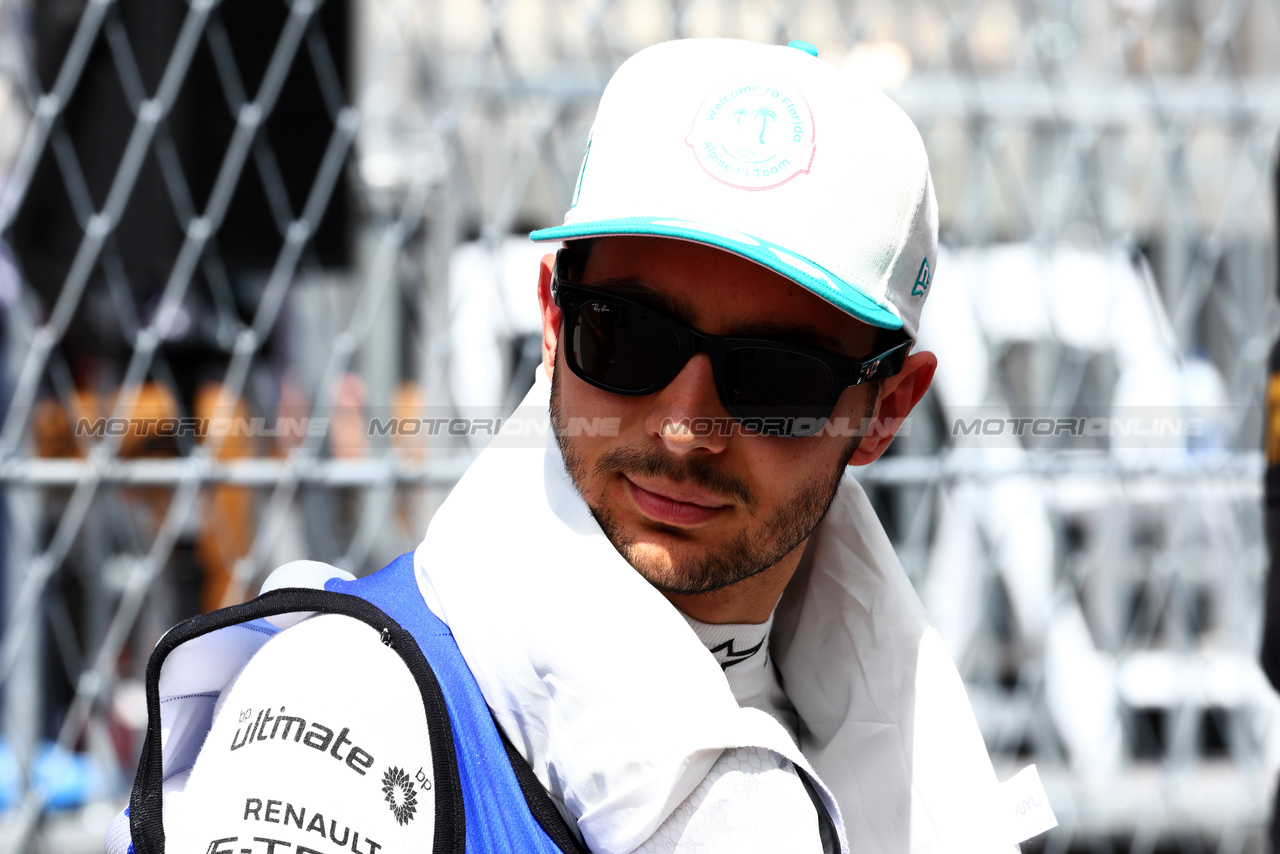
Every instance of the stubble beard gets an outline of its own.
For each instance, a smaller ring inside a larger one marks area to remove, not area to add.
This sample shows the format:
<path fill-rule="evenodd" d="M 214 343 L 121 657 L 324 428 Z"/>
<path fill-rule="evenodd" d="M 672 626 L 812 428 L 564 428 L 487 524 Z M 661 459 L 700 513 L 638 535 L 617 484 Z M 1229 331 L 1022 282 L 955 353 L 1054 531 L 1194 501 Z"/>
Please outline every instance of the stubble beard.
<path fill-rule="evenodd" d="M 703 594 L 728 587 L 771 568 L 807 540 L 825 516 L 833 502 L 847 463 L 860 443 L 861 435 L 853 437 L 828 477 L 802 485 L 754 530 L 743 530 L 726 542 L 683 557 L 673 553 L 668 561 L 641 548 L 605 504 L 604 495 L 590 495 L 583 489 L 588 472 L 575 438 L 566 432 L 558 373 L 553 373 L 550 408 L 551 424 L 568 474 L 610 543 L 651 585 L 668 594 Z M 702 457 L 678 458 L 654 448 L 618 447 L 603 454 L 592 469 L 601 482 L 629 473 L 693 484 L 716 495 L 736 499 L 753 519 L 757 513 L 758 502 L 746 482 Z M 675 538 L 694 542 L 687 532 L 675 527 L 652 523 L 653 527 Z M 874 413 L 874 395 L 868 406 L 867 419 Z"/>

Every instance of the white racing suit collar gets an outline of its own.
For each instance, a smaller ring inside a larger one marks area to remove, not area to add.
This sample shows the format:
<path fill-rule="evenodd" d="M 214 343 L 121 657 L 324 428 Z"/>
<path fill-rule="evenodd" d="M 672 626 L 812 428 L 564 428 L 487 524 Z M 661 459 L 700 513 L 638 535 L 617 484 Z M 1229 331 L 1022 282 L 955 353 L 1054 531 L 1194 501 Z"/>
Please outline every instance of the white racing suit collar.
<path fill-rule="evenodd" d="M 572 484 L 548 424 L 549 383 L 540 370 L 534 387 L 493 444 L 480 455 L 433 518 L 414 559 L 419 587 L 429 607 L 447 623 L 497 720 L 553 795 L 565 803 L 592 851 L 628 852 L 645 840 L 698 784 L 724 748 L 756 746 L 774 750 L 809 772 L 837 827 L 841 849 L 889 854 L 1013 850 L 996 810 L 997 781 L 961 682 L 859 484 L 848 474 L 810 549 L 813 557 L 791 582 L 777 608 L 771 644 L 783 685 L 801 721 L 799 746 L 767 713 L 737 706 L 719 666 L 678 612 L 614 550 Z"/>

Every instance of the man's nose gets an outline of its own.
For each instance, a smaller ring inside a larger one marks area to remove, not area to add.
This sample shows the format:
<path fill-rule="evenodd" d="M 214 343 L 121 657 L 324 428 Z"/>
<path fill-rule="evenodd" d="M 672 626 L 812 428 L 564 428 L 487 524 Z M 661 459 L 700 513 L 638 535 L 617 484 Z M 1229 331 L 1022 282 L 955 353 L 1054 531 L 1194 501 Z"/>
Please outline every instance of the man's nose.
<path fill-rule="evenodd" d="M 710 358 L 704 354 L 695 354 L 668 386 L 653 395 L 653 403 L 646 417 L 645 428 L 653 435 L 672 453 L 685 454 L 700 451 L 717 454 L 725 449 L 732 431 L 732 422 L 722 405 L 716 388 Z"/>

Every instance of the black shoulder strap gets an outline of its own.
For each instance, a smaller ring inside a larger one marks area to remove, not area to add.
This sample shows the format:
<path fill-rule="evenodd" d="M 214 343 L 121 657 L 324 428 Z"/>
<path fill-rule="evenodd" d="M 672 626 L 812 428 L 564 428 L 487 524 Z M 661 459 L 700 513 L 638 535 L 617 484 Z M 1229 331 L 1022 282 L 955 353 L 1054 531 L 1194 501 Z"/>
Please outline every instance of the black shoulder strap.
<path fill-rule="evenodd" d="M 803 769 L 796 767 L 795 769 L 803 784 L 817 812 L 820 839 L 824 854 L 837 854 L 840 850 L 837 832 L 833 820 L 808 775 Z"/>

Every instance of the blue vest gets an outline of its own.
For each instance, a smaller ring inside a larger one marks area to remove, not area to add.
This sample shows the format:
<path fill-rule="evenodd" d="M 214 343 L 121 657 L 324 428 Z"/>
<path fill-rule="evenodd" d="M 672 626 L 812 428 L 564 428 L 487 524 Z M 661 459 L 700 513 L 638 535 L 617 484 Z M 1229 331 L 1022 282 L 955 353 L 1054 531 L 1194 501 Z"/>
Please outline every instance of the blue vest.
<path fill-rule="evenodd" d="M 164 848 L 160 719 L 158 684 L 161 666 L 170 652 L 196 637 L 234 625 L 284 613 L 312 611 L 341 614 L 358 619 L 380 631 L 383 642 L 398 653 L 418 684 L 428 725 L 434 771 L 435 811 L 433 854 L 465 852 L 531 852 L 535 854 L 574 854 L 585 851 L 527 764 L 498 727 L 447 626 L 426 607 L 416 583 L 412 553 L 407 553 L 372 575 L 353 581 L 331 578 L 322 590 L 297 588 L 274 590 L 246 603 L 192 618 L 171 629 L 161 640 L 149 660 L 146 679 L 149 721 L 128 810 L 133 851 L 139 854 L 162 854 Z"/>

